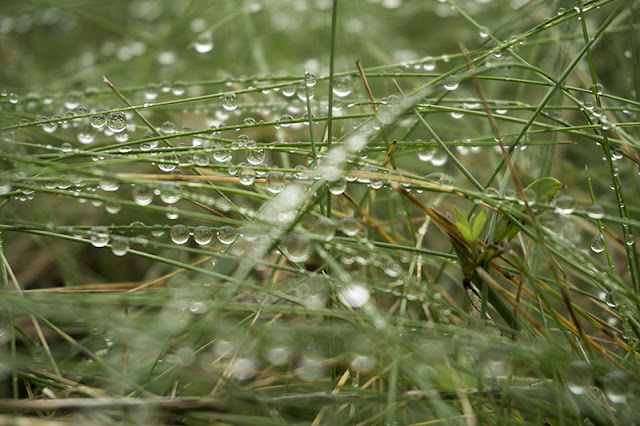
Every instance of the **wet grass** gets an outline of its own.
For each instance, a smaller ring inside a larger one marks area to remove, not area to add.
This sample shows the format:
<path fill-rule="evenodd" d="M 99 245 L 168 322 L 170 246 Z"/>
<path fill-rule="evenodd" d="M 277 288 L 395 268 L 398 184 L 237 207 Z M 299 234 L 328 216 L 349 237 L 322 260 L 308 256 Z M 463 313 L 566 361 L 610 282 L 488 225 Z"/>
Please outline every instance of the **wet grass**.
<path fill-rule="evenodd" d="M 316 423 L 389 424 L 483 423 L 626 424 L 637 419 L 640 270 L 635 239 L 639 230 L 638 117 L 638 6 L 632 1 L 519 2 L 328 1 L 258 2 L 108 2 L 6 2 L 0 5 L 3 69 L 0 75 L 0 227 L 3 287 L 0 303 L 0 409 L 8 418 L 20 413 L 79 423 L 230 424 Z M 537 179 L 552 176 L 566 187 L 547 199 L 524 189 Z M 518 233 L 509 243 L 491 243 L 507 217 Z M 460 214 L 488 219 L 472 237 Z M 492 263 L 477 260 L 490 250 L 497 250 Z"/>

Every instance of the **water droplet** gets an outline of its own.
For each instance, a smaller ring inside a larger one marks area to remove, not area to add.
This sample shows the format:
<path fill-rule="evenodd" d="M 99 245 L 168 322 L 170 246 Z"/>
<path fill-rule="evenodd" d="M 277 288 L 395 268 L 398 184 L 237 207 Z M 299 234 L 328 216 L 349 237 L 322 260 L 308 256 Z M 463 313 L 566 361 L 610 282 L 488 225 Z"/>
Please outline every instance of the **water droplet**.
<path fill-rule="evenodd" d="M 213 153 L 213 159 L 220 163 L 225 163 L 231 160 L 232 156 L 231 152 L 226 145 L 221 144 L 223 143 L 220 143 L 216 144 L 216 149 Z"/>
<path fill-rule="evenodd" d="M 237 236 L 237 232 L 235 228 L 230 226 L 224 226 L 219 228 L 217 232 L 217 236 L 220 242 L 227 245 L 232 243 L 236 240 Z"/>
<path fill-rule="evenodd" d="M 448 158 L 445 151 L 441 150 L 435 150 L 433 154 L 430 159 L 431 164 L 436 167 L 440 167 L 445 165 L 447 163 L 448 159 Z"/>
<path fill-rule="evenodd" d="M 82 125 L 78 128 L 77 138 L 79 142 L 85 145 L 93 142 L 95 138 L 95 135 L 93 130 L 91 126 L 86 124 Z"/>
<path fill-rule="evenodd" d="M 265 151 L 262 149 L 250 149 L 246 151 L 246 157 L 248 162 L 253 165 L 257 165 L 262 163 L 264 161 L 265 157 Z M 256 146 L 256 143 L 253 141 L 249 141 L 254 143 L 251 146 Z M 249 143 L 247 147 L 251 147 Z"/>
<path fill-rule="evenodd" d="M 145 100 L 150 101 L 157 99 L 159 91 L 159 86 L 155 83 L 149 83 L 144 90 L 144 94 Z"/>
<path fill-rule="evenodd" d="M 174 156 L 168 156 L 159 159 L 157 164 L 159 169 L 162 171 L 166 172 L 170 172 L 174 170 L 177 166 L 177 158 Z"/>
<path fill-rule="evenodd" d="M 566 375 L 566 380 L 568 388 L 574 395 L 580 395 L 586 392 L 594 383 L 594 378 L 592 368 L 585 361 L 572 361 L 567 366 L 565 371 Z"/>
<path fill-rule="evenodd" d="M 9 102 L 12 104 L 17 104 L 19 100 L 19 96 L 18 95 L 14 93 L 10 93 L 9 98 Z"/>
<path fill-rule="evenodd" d="M 292 84 L 288 84 L 282 87 L 282 94 L 286 97 L 292 97 L 296 92 L 295 86 Z"/>
<path fill-rule="evenodd" d="M 207 307 L 205 303 L 198 301 L 193 301 L 189 307 L 189 311 L 194 314 L 199 315 L 203 314 L 207 311 Z"/>
<path fill-rule="evenodd" d="M 162 225 L 158 224 L 151 226 L 151 235 L 155 237 L 159 237 L 163 236 L 165 232 L 165 227 Z"/>
<path fill-rule="evenodd" d="M 305 87 L 304 83 L 300 83 L 297 90 L 297 94 L 298 98 L 302 101 L 306 101 L 307 99 L 307 93 L 310 100 L 313 98 L 315 94 L 315 89 L 316 88 L 307 86 Z"/>
<path fill-rule="evenodd" d="M 624 237 L 625 244 L 628 246 L 630 246 L 634 244 L 635 240 L 634 235 L 631 233 L 626 233 Z"/>
<path fill-rule="evenodd" d="M 359 230 L 359 225 L 357 221 L 352 217 L 345 217 L 341 218 L 339 222 L 340 228 L 345 235 L 350 236 L 354 236 L 358 234 Z"/>
<path fill-rule="evenodd" d="M 604 238 L 602 234 L 597 234 L 592 240 L 590 246 L 592 251 L 596 253 L 600 253 L 604 251 L 605 247 L 605 242 Z"/>
<path fill-rule="evenodd" d="M 195 241 L 199 245 L 205 245 L 210 243 L 213 238 L 213 231 L 209 227 L 205 226 L 199 226 L 194 229 L 193 236 Z"/>
<path fill-rule="evenodd" d="M 90 125 L 94 128 L 98 129 L 103 127 L 106 123 L 106 118 L 104 114 L 100 113 L 97 113 L 90 117 Z"/>
<path fill-rule="evenodd" d="M 589 90 L 590 90 L 590 92 L 600 96 L 604 94 L 604 88 L 602 84 L 598 83 L 596 84 L 591 86 Z"/>
<path fill-rule="evenodd" d="M 306 71 L 305 73 L 306 85 L 309 87 L 314 87 L 316 84 L 316 77 L 314 73 L 310 71 Z"/>
<path fill-rule="evenodd" d="M 143 206 L 151 204 L 153 200 L 154 194 L 152 189 L 148 187 L 142 186 L 135 186 L 133 190 L 133 199 L 136 204 Z"/>
<path fill-rule="evenodd" d="M 594 205 L 589 205 L 587 208 L 587 213 L 588 217 L 595 219 L 602 219 L 605 215 L 604 207 L 600 205 L 596 204 L 592 204 Z"/>
<path fill-rule="evenodd" d="M 285 114 L 280 117 L 279 121 L 285 122 L 280 125 L 285 128 L 291 126 L 292 123 L 286 123 L 286 121 L 294 120 L 293 119 L 293 117 L 289 114 Z"/>
<path fill-rule="evenodd" d="M 250 168 L 242 168 L 238 174 L 239 182 L 243 185 L 247 186 L 253 184 L 255 180 L 256 176 L 256 171 Z"/>
<path fill-rule="evenodd" d="M 171 91 L 174 96 L 180 96 L 184 94 L 186 90 L 186 83 L 182 81 L 177 81 L 171 86 Z"/>
<path fill-rule="evenodd" d="M 333 85 L 333 91 L 335 95 L 341 98 L 348 96 L 352 90 L 352 82 L 351 77 L 347 76 L 339 77 L 334 80 Z"/>
<path fill-rule="evenodd" d="M 222 105 L 224 109 L 228 111 L 232 111 L 236 109 L 238 105 L 238 102 L 236 94 L 232 92 L 231 92 L 224 94 L 222 98 Z"/>
<path fill-rule="evenodd" d="M 340 195 L 345 192 L 347 186 L 347 182 L 345 178 L 340 178 L 340 179 L 333 181 L 326 182 L 330 193 L 331 192 L 334 195 Z"/>
<path fill-rule="evenodd" d="M 456 81 L 452 81 L 444 84 L 444 89 L 448 91 L 454 91 L 458 88 L 459 84 L 460 83 Z"/>
<path fill-rule="evenodd" d="M 103 247 L 107 245 L 109 240 L 109 231 L 107 227 L 101 226 L 93 227 L 92 226 L 91 231 L 90 240 L 92 245 L 95 247 Z"/>
<path fill-rule="evenodd" d="M 309 238 L 302 236 L 293 234 L 289 234 L 283 238 L 282 243 L 283 249 L 286 256 L 293 262 L 303 262 L 307 260 L 311 252 L 311 247 L 309 244 Z"/>
<path fill-rule="evenodd" d="M 45 132 L 50 133 L 56 132 L 54 131 L 57 130 L 58 125 L 57 121 L 49 121 L 51 122 L 44 123 L 42 124 L 42 128 Z M 42 121 L 50 119 L 47 117 L 42 117 Z"/>
<path fill-rule="evenodd" d="M 314 230 L 315 234 L 319 237 L 325 241 L 329 241 L 333 239 L 336 231 L 336 227 L 332 221 L 325 217 L 321 217 L 317 219 Z"/>
<path fill-rule="evenodd" d="M 267 175 L 266 182 L 266 186 L 269 191 L 274 194 L 279 193 L 283 191 L 286 185 L 286 181 L 284 173 L 279 171 L 270 171 Z"/>
<path fill-rule="evenodd" d="M 128 238 L 121 236 L 114 236 L 111 240 L 111 249 L 113 254 L 117 256 L 123 256 L 129 251 L 130 247 L 130 243 Z"/>
<path fill-rule="evenodd" d="M 451 114 L 452 118 L 457 119 L 461 119 L 463 116 L 464 118 L 464 112 L 460 111 L 459 110 L 463 108 L 463 105 L 461 104 L 456 104 L 452 107 L 457 110 L 456 111 L 452 111 Z"/>
<path fill-rule="evenodd" d="M 127 125 L 127 120 L 124 112 L 113 112 L 108 115 L 107 121 L 107 126 L 112 132 L 117 133 L 124 131 Z"/>
<path fill-rule="evenodd" d="M 121 210 L 121 206 L 119 202 L 114 199 L 110 199 L 106 201 L 104 206 L 106 211 L 111 214 L 116 214 Z"/>
<path fill-rule="evenodd" d="M 178 224 L 171 227 L 170 234 L 171 239 L 174 243 L 179 244 L 185 244 L 189 240 L 190 234 L 189 228 L 182 224 Z"/>
<path fill-rule="evenodd" d="M 213 39 L 211 31 L 205 31 L 199 35 L 194 44 L 194 48 L 198 53 L 203 54 L 210 52 L 214 46 Z"/>
<path fill-rule="evenodd" d="M 604 300 L 607 305 L 612 308 L 617 308 L 619 305 L 617 295 L 612 291 L 608 291 L 605 296 L 605 300 Z"/>
<path fill-rule="evenodd" d="M 435 70 L 436 66 L 436 60 L 432 57 L 426 57 L 423 63 L 423 69 L 428 72 L 431 72 Z"/>
<path fill-rule="evenodd" d="M 621 404 L 627 402 L 627 397 L 632 395 L 632 387 L 635 382 L 628 373 L 621 371 L 614 371 L 607 374 L 604 378 L 603 386 L 605 394 L 611 402 Z"/>
<path fill-rule="evenodd" d="M 282 365 L 286 364 L 289 360 L 291 352 L 288 348 L 284 347 L 274 347 L 266 350 L 266 358 L 271 364 L 276 365 Z"/>
<path fill-rule="evenodd" d="M 568 215 L 572 214 L 575 210 L 575 201 L 573 197 L 568 195 L 562 195 L 556 199 L 555 204 L 555 211 L 560 214 L 564 215 Z"/>
<path fill-rule="evenodd" d="M 99 183 L 99 187 L 104 191 L 113 192 L 113 191 L 117 191 L 119 188 L 119 182 L 113 178 L 105 177 L 101 179 Z"/>
<path fill-rule="evenodd" d="M 358 308 L 364 305 L 368 300 L 370 296 L 370 293 L 368 289 L 362 285 L 356 284 L 350 284 L 340 289 L 339 294 L 339 298 L 342 303 L 353 308 Z"/>

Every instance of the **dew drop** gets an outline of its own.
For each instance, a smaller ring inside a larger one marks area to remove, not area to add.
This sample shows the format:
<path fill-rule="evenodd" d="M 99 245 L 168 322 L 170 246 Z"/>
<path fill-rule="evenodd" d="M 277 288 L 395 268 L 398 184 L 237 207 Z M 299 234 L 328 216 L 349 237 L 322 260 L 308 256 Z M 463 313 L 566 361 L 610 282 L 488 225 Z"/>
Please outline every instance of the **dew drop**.
<path fill-rule="evenodd" d="M 199 245 L 205 245 L 210 243 L 214 236 L 213 232 L 209 227 L 205 226 L 199 226 L 194 229 L 193 236 L 195 241 Z"/>
<path fill-rule="evenodd" d="M 317 219 L 314 230 L 315 234 L 320 238 L 325 241 L 331 241 L 334 236 L 336 231 L 336 227 L 332 221 L 325 217 L 321 217 Z"/>
<path fill-rule="evenodd" d="M 133 190 L 133 199 L 136 204 L 143 206 L 151 204 L 153 200 L 154 194 L 152 189 L 148 187 L 144 186 L 135 186 Z"/>
<path fill-rule="evenodd" d="M 104 191 L 106 191 L 110 192 L 117 191 L 119 188 L 119 184 L 117 180 L 110 178 L 106 177 L 101 179 L 99 183 L 99 187 Z"/>
<path fill-rule="evenodd" d="M 342 303 L 353 308 L 358 308 L 364 305 L 368 300 L 370 296 L 370 293 L 368 289 L 362 285 L 356 284 L 351 284 L 344 287 L 339 290 L 339 298 Z"/>
<path fill-rule="evenodd" d="M 240 183 L 246 186 L 251 185 L 254 183 L 256 176 L 256 171 L 250 168 L 242 168 L 238 174 L 238 178 Z"/>
<path fill-rule="evenodd" d="M 159 92 L 159 86 L 155 83 L 150 83 L 145 87 L 144 92 L 144 94 L 145 100 L 150 101 L 157 99 Z"/>
<path fill-rule="evenodd" d="M 165 227 L 162 225 L 158 224 L 151 226 L 151 235 L 155 237 L 160 237 L 164 235 L 165 233 Z"/>
<path fill-rule="evenodd" d="M 442 150 L 436 150 L 433 154 L 430 159 L 431 164 L 436 167 L 440 167 L 445 165 L 447 163 L 448 159 L 447 155 L 445 154 L 447 153 Z"/>
<path fill-rule="evenodd" d="M 237 238 L 237 232 L 235 228 L 230 226 L 223 226 L 218 229 L 217 234 L 218 240 L 223 244 L 227 245 L 233 243 Z"/>
<path fill-rule="evenodd" d="M 335 95 L 341 98 L 348 96 L 352 90 L 352 82 L 351 77 L 347 76 L 339 77 L 334 80 L 333 85 L 333 91 Z"/>
<path fill-rule="evenodd" d="M 634 244 L 635 240 L 634 235 L 631 233 L 626 233 L 624 237 L 624 241 L 627 246 L 631 246 Z"/>
<path fill-rule="evenodd" d="M 129 251 L 130 247 L 130 243 L 128 238 L 121 236 L 114 236 L 111 240 L 111 249 L 113 254 L 117 256 L 123 256 Z"/>
<path fill-rule="evenodd" d="M 591 242 L 590 246 L 592 251 L 596 253 L 600 253 L 604 251 L 605 247 L 605 241 L 602 235 L 603 234 L 596 234 L 598 235 L 594 236 Z"/>
<path fill-rule="evenodd" d="M 334 181 L 328 181 L 327 184 L 329 192 L 334 195 L 340 195 L 345 192 L 347 185 L 347 181 L 344 177 Z"/>
<path fill-rule="evenodd" d="M 309 244 L 309 239 L 303 236 L 293 234 L 289 234 L 283 238 L 282 243 L 283 249 L 286 256 L 293 262 L 302 262 L 306 261 L 309 257 L 311 251 L 311 247 Z"/>
<path fill-rule="evenodd" d="M 174 96 L 180 96 L 184 94 L 186 90 L 186 83 L 182 81 L 177 81 L 171 86 L 171 91 Z"/>
<path fill-rule="evenodd" d="M 296 92 L 295 86 L 292 84 L 288 84 L 282 87 L 282 94 L 286 97 L 292 97 Z"/>
<path fill-rule="evenodd" d="M 107 245 L 109 240 L 109 231 L 107 227 L 101 226 L 93 227 L 92 226 L 91 231 L 90 240 L 92 245 L 95 247 L 103 247 Z"/>
<path fill-rule="evenodd" d="M 596 84 L 591 86 L 589 90 L 590 90 L 590 92 L 600 96 L 604 94 L 604 88 L 602 84 L 598 83 Z"/>
<path fill-rule="evenodd" d="M 305 87 L 304 83 L 300 83 L 297 90 L 297 97 L 302 101 L 306 101 L 307 99 L 307 93 L 309 100 L 313 98 L 315 94 L 315 88 L 311 86 L 312 87 L 308 86 Z"/>
<path fill-rule="evenodd" d="M 201 54 L 208 53 L 213 50 L 214 45 L 213 40 L 212 33 L 209 31 L 205 31 L 199 35 L 194 44 L 195 51 Z"/>
<path fill-rule="evenodd" d="M 266 182 L 266 186 L 269 191 L 274 194 L 279 193 L 283 191 L 286 185 L 286 181 L 284 173 L 280 171 L 271 171 L 267 173 Z"/>
<path fill-rule="evenodd" d="M 238 105 L 238 102 L 236 94 L 232 92 L 231 92 L 224 94 L 222 98 L 222 105 L 224 109 L 228 111 L 232 111 L 236 109 Z"/>
<path fill-rule="evenodd" d="M 630 375 L 622 371 L 614 371 L 607 374 L 604 378 L 603 386 L 605 394 L 610 401 L 617 404 L 623 404 L 627 402 L 627 397 L 632 395 L 632 386 L 634 382 Z"/>
<path fill-rule="evenodd" d="M 113 112 L 108 115 L 107 122 L 106 121 L 107 126 L 112 132 L 117 133 L 124 131 L 127 125 L 127 120 L 124 112 Z"/>
<path fill-rule="evenodd" d="M 170 233 L 170 237 L 173 242 L 177 244 L 185 244 L 189 240 L 190 234 L 189 228 L 182 224 L 178 224 L 171 227 Z"/>
<path fill-rule="evenodd" d="M 564 215 L 568 215 L 572 214 L 575 210 L 575 202 L 574 198 L 568 195 L 562 195 L 556 199 L 555 204 L 555 211 L 560 214 Z"/>
<path fill-rule="evenodd" d="M 359 230 L 359 225 L 357 221 L 352 217 L 345 217 L 341 218 L 339 222 L 340 228 L 345 235 L 350 236 L 354 236 L 358 234 Z"/>
<path fill-rule="evenodd" d="M 106 118 L 104 114 L 100 113 L 95 113 L 97 114 L 92 115 L 90 119 L 90 125 L 94 128 L 99 129 L 103 127 L 106 123 Z"/>
<path fill-rule="evenodd" d="M 109 199 L 111 200 L 106 201 L 104 206 L 106 211 L 111 214 L 116 214 L 121 211 L 121 206 L 119 202 L 118 201 L 114 199 Z"/>
<path fill-rule="evenodd" d="M 305 73 L 306 85 L 309 87 L 314 87 L 316 84 L 316 77 L 314 73 L 310 71 L 306 71 Z"/>
<path fill-rule="evenodd" d="M 587 216 L 593 219 L 600 219 L 604 218 L 605 214 L 604 207 L 598 204 L 592 204 L 587 207 Z"/>
<path fill-rule="evenodd" d="M 454 91 L 458 88 L 459 84 L 459 83 L 455 81 L 453 82 L 445 83 L 444 85 L 444 89 L 448 91 Z"/>
<path fill-rule="evenodd" d="M 585 361 L 573 361 L 568 364 L 565 371 L 568 389 L 575 395 L 580 395 L 586 392 L 594 383 L 594 376 L 591 367 Z"/>

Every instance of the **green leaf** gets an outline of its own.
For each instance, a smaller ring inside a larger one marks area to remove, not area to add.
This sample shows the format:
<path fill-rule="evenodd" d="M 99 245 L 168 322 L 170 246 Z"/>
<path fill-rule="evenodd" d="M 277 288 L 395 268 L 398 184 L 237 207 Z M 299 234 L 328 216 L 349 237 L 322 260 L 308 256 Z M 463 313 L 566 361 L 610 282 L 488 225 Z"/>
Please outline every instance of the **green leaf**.
<path fill-rule="evenodd" d="M 473 238 L 473 234 L 471 230 L 471 227 L 465 215 L 456 207 L 455 210 L 456 223 L 456 227 L 469 244 L 473 244 L 476 238 Z"/>
<path fill-rule="evenodd" d="M 475 214 L 472 218 L 471 225 L 472 236 L 474 241 L 480 238 L 486 222 L 486 213 L 483 209 L 476 217 Z"/>

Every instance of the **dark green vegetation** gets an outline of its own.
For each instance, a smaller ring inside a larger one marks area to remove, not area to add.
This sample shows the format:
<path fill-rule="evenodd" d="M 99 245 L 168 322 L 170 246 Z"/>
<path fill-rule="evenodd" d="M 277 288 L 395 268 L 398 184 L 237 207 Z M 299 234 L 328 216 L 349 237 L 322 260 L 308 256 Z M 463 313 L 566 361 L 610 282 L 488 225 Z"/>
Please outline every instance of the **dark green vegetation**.
<path fill-rule="evenodd" d="M 628 424 L 639 417 L 640 272 L 636 241 L 640 224 L 639 125 L 640 4 L 636 1 L 416 0 L 242 0 L 24 1 L 0 2 L 0 264 L 0 424 L 20 413 L 79 424 L 272 424 L 276 423 L 377 424 Z"/>

